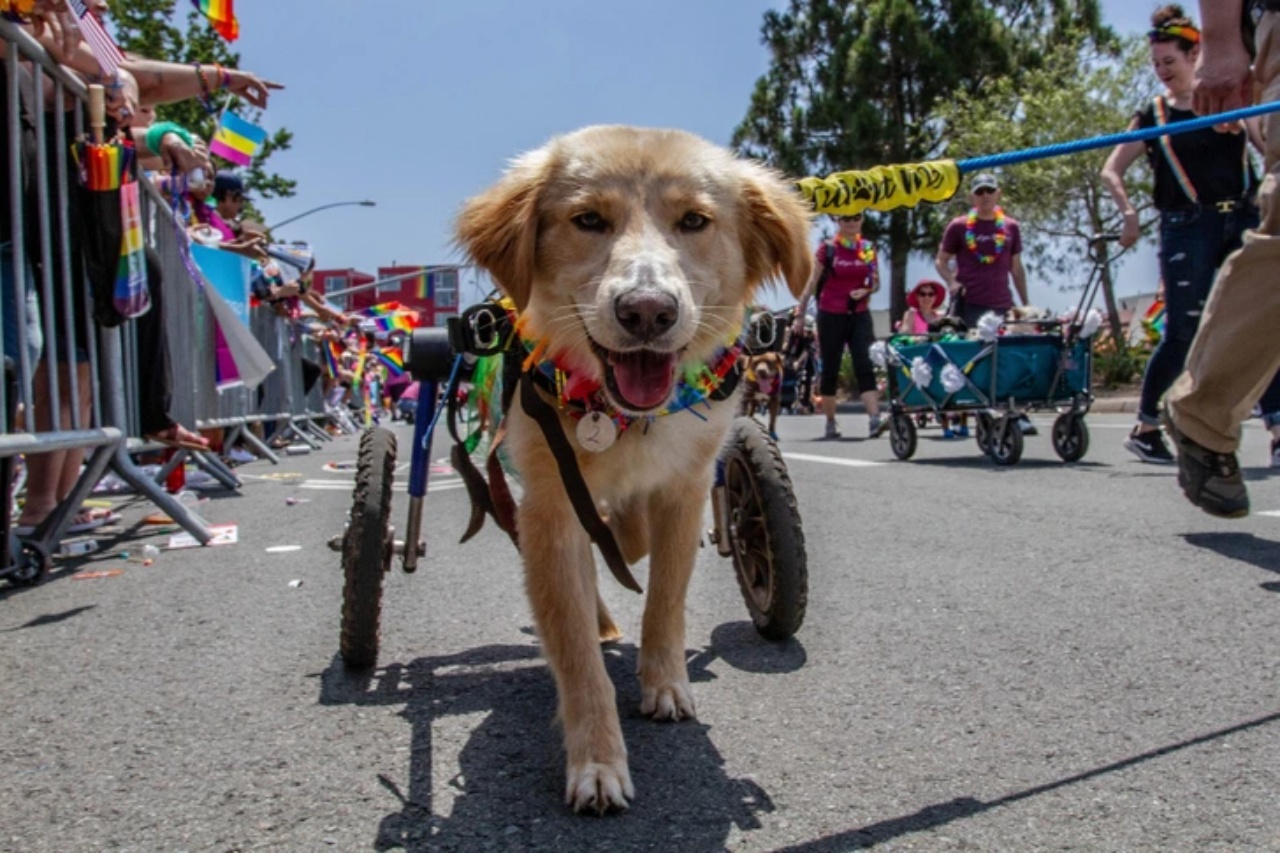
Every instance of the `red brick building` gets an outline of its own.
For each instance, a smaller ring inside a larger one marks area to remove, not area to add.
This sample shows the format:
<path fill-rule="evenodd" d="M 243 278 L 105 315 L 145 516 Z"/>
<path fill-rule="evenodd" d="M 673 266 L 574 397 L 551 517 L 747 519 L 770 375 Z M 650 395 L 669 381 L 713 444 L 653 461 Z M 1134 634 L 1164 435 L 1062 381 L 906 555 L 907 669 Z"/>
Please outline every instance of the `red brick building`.
<path fill-rule="evenodd" d="M 460 267 L 443 265 L 397 265 L 378 268 L 376 276 L 354 270 L 318 270 L 312 275 L 315 285 L 321 294 L 346 288 L 404 276 L 401 280 L 388 283 L 333 300 L 337 305 L 345 310 L 355 311 L 382 303 L 394 301 L 422 313 L 422 325 L 443 326 L 447 318 L 457 314 L 459 305 Z"/>

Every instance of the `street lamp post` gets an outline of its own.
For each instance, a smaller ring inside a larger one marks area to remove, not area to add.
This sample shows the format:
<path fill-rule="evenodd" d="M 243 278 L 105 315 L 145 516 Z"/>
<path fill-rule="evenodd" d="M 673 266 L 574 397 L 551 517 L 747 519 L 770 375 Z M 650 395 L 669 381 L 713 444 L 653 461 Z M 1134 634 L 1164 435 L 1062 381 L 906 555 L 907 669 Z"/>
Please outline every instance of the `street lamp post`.
<path fill-rule="evenodd" d="M 298 220 L 314 213 L 328 209 L 343 206 L 353 206 L 372 207 L 377 205 L 373 200 L 362 200 L 360 201 L 348 201 L 331 203 L 319 206 L 287 219 L 268 227 L 267 230 L 271 231 Z"/>

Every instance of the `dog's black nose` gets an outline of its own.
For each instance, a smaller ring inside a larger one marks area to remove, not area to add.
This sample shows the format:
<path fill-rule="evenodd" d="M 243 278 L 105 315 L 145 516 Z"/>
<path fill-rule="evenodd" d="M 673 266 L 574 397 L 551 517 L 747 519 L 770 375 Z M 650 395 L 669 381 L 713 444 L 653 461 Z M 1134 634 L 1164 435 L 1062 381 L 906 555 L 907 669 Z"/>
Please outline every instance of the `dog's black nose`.
<path fill-rule="evenodd" d="M 650 341 L 664 333 L 674 326 L 679 316 L 679 308 L 676 299 L 671 295 L 652 290 L 641 290 L 626 293 L 618 297 L 615 302 L 615 316 L 622 327 L 628 332 L 643 341 Z"/>

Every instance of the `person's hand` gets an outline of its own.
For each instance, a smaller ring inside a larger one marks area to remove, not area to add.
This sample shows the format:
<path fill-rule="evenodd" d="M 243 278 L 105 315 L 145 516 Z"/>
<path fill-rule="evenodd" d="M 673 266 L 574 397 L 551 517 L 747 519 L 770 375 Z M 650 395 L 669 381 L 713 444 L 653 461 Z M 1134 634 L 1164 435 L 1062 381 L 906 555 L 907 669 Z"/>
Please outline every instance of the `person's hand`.
<path fill-rule="evenodd" d="M 194 147 L 189 147 L 176 133 L 165 133 L 161 141 L 161 156 L 165 163 L 177 171 L 185 174 L 197 169 L 204 169 L 207 176 L 212 170 L 212 166 L 207 153 L 202 157 Z"/>
<path fill-rule="evenodd" d="M 1242 40 L 1235 38 L 1224 43 L 1202 42 L 1200 57 L 1195 71 L 1196 80 L 1193 95 L 1193 110 L 1200 115 L 1214 114 L 1248 106 L 1253 100 L 1253 77 L 1249 54 Z"/>
<path fill-rule="evenodd" d="M 115 80 L 104 83 L 105 103 L 106 111 L 114 120 L 123 125 L 129 125 L 133 117 L 137 115 L 140 101 L 138 84 L 135 77 L 123 68 L 117 68 Z"/>
<path fill-rule="evenodd" d="M 961 284 L 957 281 L 952 281 L 947 285 L 949 294 L 954 297 L 962 292 L 963 288 Z"/>
<path fill-rule="evenodd" d="M 850 294 L 850 298 L 856 301 L 864 298 L 868 296 L 871 290 L 864 288 L 854 289 Z"/>
<path fill-rule="evenodd" d="M 1132 210 L 1125 213 L 1121 230 L 1119 242 L 1120 246 L 1126 249 L 1137 243 L 1140 237 L 1140 226 L 1138 214 Z"/>
<path fill-rule="evenodd" d="M 33 8 L 31 18 L 32 35 L 41 43 L 55 60 L 61 64 L 67 64 L 83 39 L 74 14 L 68 9 L 64 0 L 37 0 Z"/>
<path fill-rule="evenodd" d="M 246 100 L 252 105 L 260 109 L 266 109 L 270 90 L 284 89 L 283 85 L 270 81 L 263 80 L 248 72 L 228 69 L 227 73 L 229 81 L 227 88 L 231 93 Z"/>

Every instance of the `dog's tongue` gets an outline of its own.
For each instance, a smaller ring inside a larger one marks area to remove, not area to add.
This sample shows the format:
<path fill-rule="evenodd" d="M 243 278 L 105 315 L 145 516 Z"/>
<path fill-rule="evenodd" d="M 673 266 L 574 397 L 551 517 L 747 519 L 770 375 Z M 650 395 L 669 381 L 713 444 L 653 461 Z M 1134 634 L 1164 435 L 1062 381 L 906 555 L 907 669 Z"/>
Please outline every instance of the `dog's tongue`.
<path fill-rule="evenodd" d="M 617 390 L 626 403 L 639 410 L 655 408 L 667 400 L 674 384 L 676 361 L 675 353 L 663 353 L 641 350 L 627 353 L 613 353 L 610 362 Z"/>

